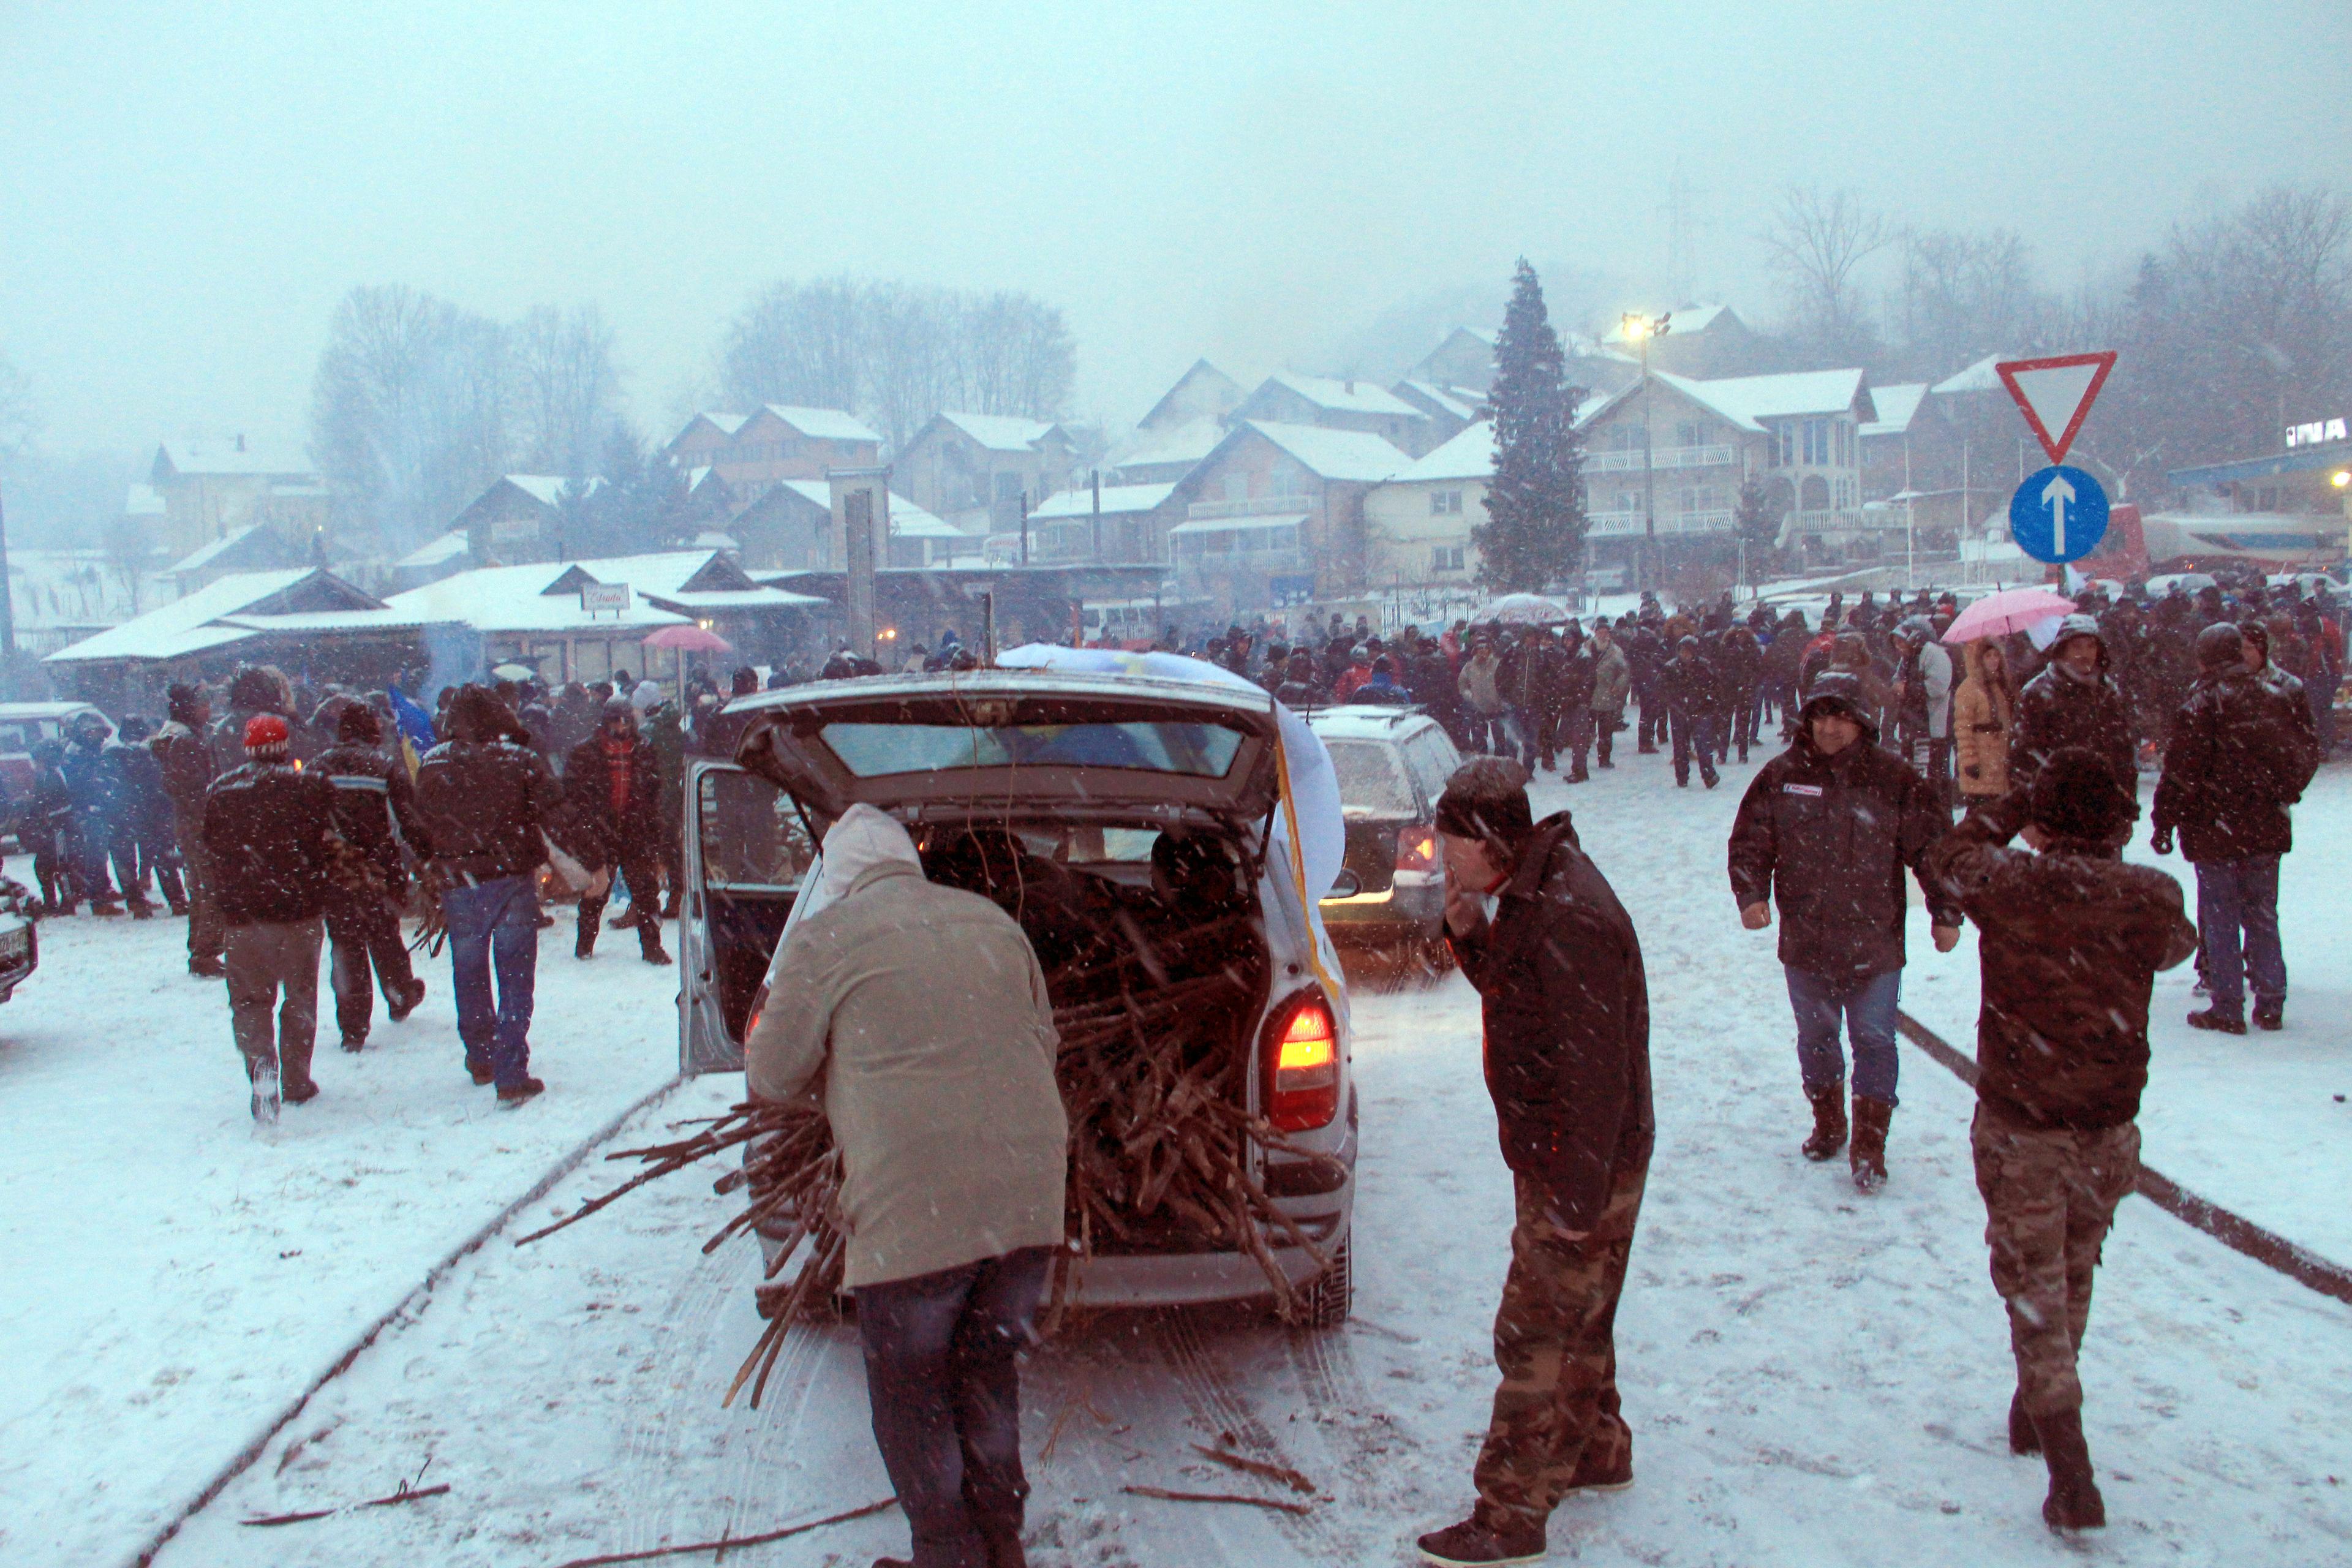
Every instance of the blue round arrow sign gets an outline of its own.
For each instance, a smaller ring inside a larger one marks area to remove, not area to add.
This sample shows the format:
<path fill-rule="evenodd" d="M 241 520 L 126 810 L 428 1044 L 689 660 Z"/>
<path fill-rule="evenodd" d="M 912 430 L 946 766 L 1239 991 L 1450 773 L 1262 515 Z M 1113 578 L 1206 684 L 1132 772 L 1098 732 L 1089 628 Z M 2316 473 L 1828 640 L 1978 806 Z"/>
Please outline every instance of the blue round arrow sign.
<path fill-rule="evenodd" d="M 2079 468 L 2061 465 L 2042 468 L 2027 477 L 2013 494 L 2008 511 L 2012 538 L 2029 557 L 2049 563 L 2072 562 L 2092 553 L 2101 542 L 2108 523 L 2110 503 L 2103 489 L 2093 476 Z"/>

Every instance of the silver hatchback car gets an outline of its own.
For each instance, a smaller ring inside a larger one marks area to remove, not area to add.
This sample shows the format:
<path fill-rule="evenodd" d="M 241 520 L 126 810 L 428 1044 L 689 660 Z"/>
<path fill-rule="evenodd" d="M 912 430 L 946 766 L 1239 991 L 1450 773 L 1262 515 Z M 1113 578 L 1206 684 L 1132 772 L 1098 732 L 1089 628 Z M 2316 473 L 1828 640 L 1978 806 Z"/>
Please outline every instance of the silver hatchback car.
<path fill-rule="evenodd" d="M 1263 691 L 1121 676 L 996 669 L 822 682 L 738 699 L 728 711 L 748 717 L 735 762 L 692 764 L 682 921 L 681 1067 L 688 1073 L 741 1070 L 743 1040 L 774 952 L 814 896 L 824 831 L 853 804 L 887 810 L 914 834 L 933 879 L 959 883 L 976 866 L 1021 888 L 1013 910 L 1038 951 L 1058 1008 L 1097 1002 L 1102 975 L 1129 988 L 1226 975 L 1213 1018 L 1190 1017 L 1252 1062 L 1245 1105 L 1313 1160 L 1252 1149 L 1253 1176 L 1329 1261 L 1269 1230 L 1266 1242 L 1314 1324 L 1344 1321 L 1352 1297 L 1350 1234 L 1358 1123 L 1346 991 L 1336 953 L 1310 913 L 1276 708 Z M 1072 1303 L 1100 1308 L 1257 1300 L 1272 1293 L 1259 1262 L 1238 1249 L 1207 1250 L 1174 1225 L 1139 1222 L 1118 1242 L 1101 1241 L 1066 1283 Z M 1222 933 L 1210 944 L 1183 938 L 1206 928 Z"/>

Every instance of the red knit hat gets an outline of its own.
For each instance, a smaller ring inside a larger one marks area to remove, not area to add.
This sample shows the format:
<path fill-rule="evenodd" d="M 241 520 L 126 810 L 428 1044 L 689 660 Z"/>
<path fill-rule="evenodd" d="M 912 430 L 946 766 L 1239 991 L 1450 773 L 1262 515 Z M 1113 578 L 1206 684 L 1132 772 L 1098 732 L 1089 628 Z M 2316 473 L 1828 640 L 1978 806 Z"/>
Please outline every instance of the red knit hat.
<path fill-rule="evenodd" d="M 287 755 L 289 731 L 286 721 L 276 714 L 263 713 L 252 717 L 247 724 L 244 738 L 244 748 L 249 757 L 264 760 L 281 758 Z"/>

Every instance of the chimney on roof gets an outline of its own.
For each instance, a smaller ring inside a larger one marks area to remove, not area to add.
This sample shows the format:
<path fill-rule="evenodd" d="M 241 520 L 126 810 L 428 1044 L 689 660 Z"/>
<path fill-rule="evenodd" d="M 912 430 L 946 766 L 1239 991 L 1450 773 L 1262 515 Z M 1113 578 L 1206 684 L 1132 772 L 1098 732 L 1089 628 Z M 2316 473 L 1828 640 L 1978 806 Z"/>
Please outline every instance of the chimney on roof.
<path fill-rule="evenodd" d="M 246 436 L 240 431 L 236 439 L 236 450 L 240 453 L 244 453 L 247 449 Z"/>

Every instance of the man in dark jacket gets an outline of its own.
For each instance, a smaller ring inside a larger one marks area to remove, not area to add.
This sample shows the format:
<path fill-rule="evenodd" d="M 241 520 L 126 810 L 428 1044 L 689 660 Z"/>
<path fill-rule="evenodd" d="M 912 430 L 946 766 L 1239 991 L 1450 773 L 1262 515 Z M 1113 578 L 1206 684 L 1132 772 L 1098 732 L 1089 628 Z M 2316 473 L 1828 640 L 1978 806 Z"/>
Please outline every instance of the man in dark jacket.
<path fill-rule="evenodd" d="M 1638 707 L 1637 750 L 1640 754 L 1652 754 L 1670 730 L 1666 710 L 1660 699 L 1658 676 L 1668 654 L 1654 624 L 1646 615 L 1624 638 L 1623 647 L 1629 667 L 1631 698 Z"/>
<path fill-rule="evenodd" d="M 364 702 L 346 700 L 333 721 L 337 742 L 315 759 L 310 768 L 333 786 L 339 835 L 356 850 L 364 870 L 360 887 L 331 889 L 324 913 L 331 948 L 331 971 L 343 1050 L 362 1050 L 372 1025 L 373 988 L 380 984 L 392 1022 L 404 1021 L 426 994 L 424 981 L 415 976 L 399 921 L 408 895 L 408 872 L 402 840 L 422 856 L 426 842 L 415 809 L 413 785 L 404 766 L 381 749 L 382 725 L 376 713 Z"/>
<path fill-rule="evenodd" d="M 1563 639 L 1551 724 L 1559 747 L 1571 757 L 1566 783 L 1574 784 L 1590 781 L 1589 760 L 1594 738 L 1593 701 L 1598 674 L 1593 650 L 1572 624 Z"/>
<path fill-rule="evenodd" d="M 107 871 L 115 818 L 111 773 L 103 755 L 110 738 L 108 722 L 94 713 L 84 712 L 72 721 L 60 766 L 70 796 L 70 840 L 73 878 L 81 896 L 88 899 L 92 915 L 120 916 L 123 911 Z"/>
<path fill-rule="evenodd" d="M 2121 863 L 2136 803 L 2115 781 L 2109 758 L 2069 748 L 2044 759 L 2031 795 L 2016 791 L 1972 813 L 1928 854 L 1928 876 L 1979 925 L 1982 990 L 1978 1044 L 1979 1100 L 1971 1137 L 1978 1184 L 1988 1209 L 1992 1281 L 2007 1305 L 2019 1381 L 2008 1420 L 2014 1452 L 2042 1451 L 2052 1481 L 2042 1515 L 2053 1528 L 2078 1529 L 2105 1523 L 2081 1423 L 2082 1389 L 2075 1364 L 2087 1323 L 2095 1267 L 2116 1205 L 2137 1184 L 2139 1139 L 2135 1121 L 2149 1064 L 2147 1022 L 2154 973 L 2181 963 L 2197 947 L 2177 882 L 2161 871 Z M 2001 847 L 2021 830 L 2038 856 Z"/>
<path fill-rule="evenodd" d="M 1548 632 L 1538 626 L 1521 628 L 1498 658 L 1496 688 L 1505 705 L 1505 722 L 1515 754 L 1531 774 L 1539 765 L 1546 771 L 1554 770 L 1557 742 L 1550 719 L 1556 701 L 1560 657 Z"/>
<path fill-rule="evenodd" d="M 43 914 L 70 916 L 76 912 L 79 896 L 74 868 L 72 791 L 62 772 L 64 746 L 53 737 L 34 742 L 30 753 L 33 780 L 23 812 L 21 834 L 33 849 L 35 876 L 41 891 Z"/>
<path fill-rule="evenodd" d="M 2057 750 L 2080 746 L 2107 759 L 2122 789 L 2137 795 L 2136 745 L 2129 702 L 2109 672 L 2109 660 L 2097 622 L 2088 616 L 2072 615 L 2063 619 L 2046 668 L 2024 686 L 2018 700 L 2008 771 L 2011 790 L 2029 789 L 2042 763 Z"/>
<path fill-rule="evenodd" d="M 2200 677 L 2173 722 L 2152 810 L 2155 848 L 2168 854 L 2178 833 L 2180 847 L 2197 871 L 2198 921 L 2211 1004 L 2187 1019 L 2194 1027 L 2236 1035 L 2246 1031 L 2245 990 L 2252 982 L 2254 1023 L 2265 1029 L 2283 1028 L 2287 977 L 2276 910 L 2281 858 L 2292 848 L 2290 806 L 2301 798 L 2319 763 L 2317 742 L 2303 694 L 2249 668 L 2240 629 L 2224 623 L 2204 628 L 2197 641 Z"/>
<path fill-rule="evenodd" d="M 1657 675 L 1657 687 L 1667 711 L 1671 732 L 1674 767 L 1678 787 L 1687 787 L 1694 750 L 1705 785 L 1711 790 L 1720 783 L 1715 762 L 1716 727 L 1719 706 L 1720 686 L 1717 670 L 1702 657 L 1697 636 L 1686 635 L 1678 640 L 1674 658 Z"/>
<path fill-rule="evenodd" d="M 217 878 L 216 894 L 226 926 L 227 985 L 236 1042 L 247 1063 L 256 1121 L 275 1121 L 279 1103 L 304 1104 L 319 1092 L 310 1070 L 315 1040 L 318 974 L 323 934 L 321 919 L 335 854 L 333 791 L 322 776 L 299 769 L 290 759 L 289 729 L 282 717 L 264 712 L 248 721 L 244 742 L 247 762 L 215 779 L 206 791 L 203 831 Z"/>
<path fill-rule="evenodd" d="M 206 735 L 212 711 L 203 693 L 192 686 L 174 684 L 166 689 L 167 721 L 148 742 L 171 807 L 173 830 L 178 846 L 189 913 L 187 942 L 190 973 L 215 978 L 224 974 L 225 933 L 213 885 L 213 872 L 203 836 L 204 794 L 216 773 Z"/>
<path fill-rule="evenodd" d="M 1632 1482 L 1631 1434 L 1620 1413 L 1612 1330 L 1654 1138 L 1648 1048 L 1648 998 L 1639 938 L 1606 879 L 1580 848 L 1566 811 L 1532 824 L 1521 772 L 1502 759 L 1477 758 L 1456 769 L 1435 809 L 1447 877 L 1446 929 L 1455 957 L 1482 998 L 1486 1074 L 1517 1196 L 1511 1261 L 1494 1334 L 1502 1380 L 1475 1473 L 1478 1499 L 1469 1520 L 1420 1538 L 1423 1557 L 1441 1565 L 1528 1562 L 1543 1555 L 1549 1514 L 1571 1491 L 1622 1489 Z"/>
<path fill-rule="evenodd" d="M 661 765 L 652 744 L 639 734 L 635 709 L 617 696 L 606 703 L 599 731 L 576 746 L 566 760 L 563 786 L 565 809 L 591 871 L 616 869 L 627 879 L 642 957 L 647 963 L 667 964 L 673 961 L 663 948 L 657 901 L 663 839 Z M 575 957 L 591 958 L 609 890 L 609 881 L 602 890 L 585 894 L 580 900 Z"/>
<path fill-rule="evenodd" d="M 432 858 L 429 866 L 446 926 L 459 1029 L 468 1071 L 477 1084 L 496 1083 L 500 1105 L 517 1106 L 544 1090 L 544 1083 L 529 1074 L 529 1031 L 533 1011 L 538 931 L 537 868 L 547 857 L 545 835 L 562 804 L 562 788 L 542 758 L 510 739 L 520 723 L 486 689 L 462 687 L 448 707 L 451 739 L 427 752 L 416 778 L 416 806 Z"/>
<path fill-rule="evenodd" d="M 1895 1099 L 1899 1060 L 1895 1035 L 1905 945 L 1906 903 L 1902 879 L 1906 866 L 1919 878 L 1931 914 L 1936 947 L 1947 952 L 1958 942 L 1958 910 L 1919 869 L 1947 823 L 1926 780 L 1875 743 L 1877 732 L 1853 677 L 1834 672 L 1818 678 L 1801 711 L 1797 737 L 1788 750 L 1760 769 L 1743 798 L 1729 842 L 1729 875 L 1735 900 L 1748 930 L 1766 929 L 1775 901 L 1782 917 L 1779 950 L 1796 1020 L 1801 1083 L 1814 1111 L 1814 1129 L 1801 1151 L 1809 1160 L 1827 1161 L 1847 1142 L 1839 1024 L 1843 1015 L 1853 1058 L 1852 1177 L 1862 1192 L 1874 1192 L 1885 1181 L 1885 1144 Z"/>
<path fill-rule="evenodd" d="M 185 893 L 173 862 L 169 804 L 154 758 L 145 745 L 151 722 L 136 715 L 126 717 L 114 736 L 106 742 L 101 756 L 110 804 L 110 855 L 117 881 L 135 919 L 152 919 L 154 904 L 145 894 L 151 875 L 173 914 L 186 913 Z"/>

